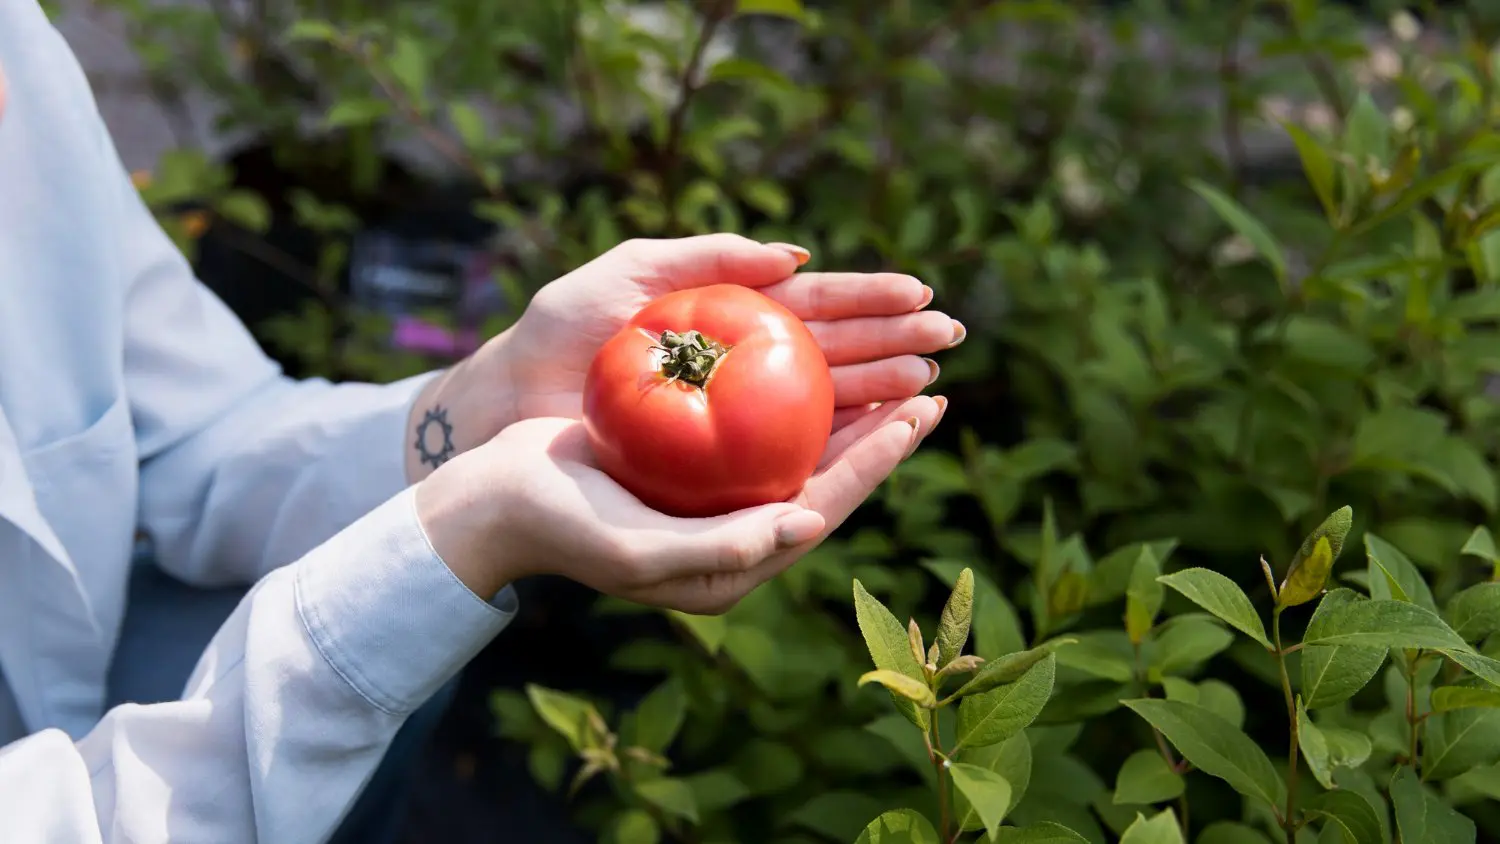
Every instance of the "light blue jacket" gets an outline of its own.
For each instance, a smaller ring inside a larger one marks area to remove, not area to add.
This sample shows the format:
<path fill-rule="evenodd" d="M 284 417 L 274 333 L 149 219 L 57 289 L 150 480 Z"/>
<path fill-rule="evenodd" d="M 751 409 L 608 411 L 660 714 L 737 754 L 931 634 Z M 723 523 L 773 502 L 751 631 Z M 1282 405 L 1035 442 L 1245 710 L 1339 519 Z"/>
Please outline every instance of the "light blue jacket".
<path fill-rule="evenodd" d="M 432 550 L 416 518 L 403 470 L 407 412 L 424 378 L 383 386 L 294 382 L 281 375 L 231 313 L 202 286 L 140 201 L 114 150 L 77 61 L 33 0 L 0 0 L 0 64 L 10 84 L 0 124 L 0 745 L 0 842 L 273 843 L 320 842 L 335 827 L 404 718 L 503 628 L 515 611 L 513 592 L 486 604 L 459 583 Z M 149 532 L 165 569 L 196 584 L 257 583 L 206 650 L 180 702 L 102 711 L 106 674 L 123 613 L 134 530 Z"/>

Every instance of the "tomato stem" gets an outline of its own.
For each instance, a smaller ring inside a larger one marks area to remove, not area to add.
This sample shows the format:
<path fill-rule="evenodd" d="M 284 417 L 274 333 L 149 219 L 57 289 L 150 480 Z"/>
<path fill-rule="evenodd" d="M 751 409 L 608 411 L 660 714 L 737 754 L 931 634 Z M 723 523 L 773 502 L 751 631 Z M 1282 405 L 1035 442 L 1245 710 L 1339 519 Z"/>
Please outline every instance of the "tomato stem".
<path fill-rule="evenodd" d="M 669 381 L 683 381 L 701 389 L 705 386 L 718 363 L 728 351 L 727 347 L 706 337 L 700 331 L 692 330 L 681 334 L 668 330 L 660 335 L 656 348 L 667 355 L 661 366 L 662 372 L 669 377 Z"/>

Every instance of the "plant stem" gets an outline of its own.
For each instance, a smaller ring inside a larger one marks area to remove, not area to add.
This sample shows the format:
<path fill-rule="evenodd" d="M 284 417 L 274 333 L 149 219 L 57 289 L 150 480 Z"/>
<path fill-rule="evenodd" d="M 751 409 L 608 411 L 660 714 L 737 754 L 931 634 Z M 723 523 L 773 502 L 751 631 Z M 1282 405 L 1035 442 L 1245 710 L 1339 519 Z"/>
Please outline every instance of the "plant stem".
<path fill-rule="evenodd" d="M 1289 676 L 1286 666 L 1286 650 L 1283 645 L 1280 628 L 1282 608 L 1278 606 L 1273 612 L 1273 634 L 1277 660 L 1289 718 L 1290 738 L 1287 777 L 1287 796 L 1282 825 L 1285 832 L 1287 844 L 1295 844 L 1297 826 L 1295 822 L 1295 805 L 1299 766 L 1299 734 L 1297 712 Z"/>
<path fill-rule="evenodd" d="M 1420 776 L 1419 754 L 1420 748 L 1419 736 L 1421 725 L 1426 719 L 1417 715 L 1415 684 L 1419 666 L 1422 660 L 1421 651 L 1414 651 L 1407 672 L 1406 715 L 1409 731 L 1409 740 L 1408 761 L 1414 772 Z"/>
<path fill-rule="evenodd" d="M 956 837 L 957 833 L 951 830 L 952 822 L 950 815 L 947 775 L 947 759 L 941 751 L 941 738 L 937 715 L 939 710 L 934 709 L 929 712 L 930 728 L 931 732 L 928 741 L 929 756 L 935 766 L 940 812 L 940 841 L 951 841 L 950 834 Z"/>

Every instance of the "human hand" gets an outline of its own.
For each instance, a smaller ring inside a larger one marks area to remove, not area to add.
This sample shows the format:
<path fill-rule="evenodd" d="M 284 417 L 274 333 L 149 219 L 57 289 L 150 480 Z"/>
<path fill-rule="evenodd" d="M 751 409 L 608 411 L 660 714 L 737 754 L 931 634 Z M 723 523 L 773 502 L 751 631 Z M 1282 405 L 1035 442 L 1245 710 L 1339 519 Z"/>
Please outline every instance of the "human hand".
<path fill-rule="evenodd" d="M 634 498 L 594 465 L 581 423 L 563 418 L 541 418 L 515 423 L 489 442 L 444 465 L 417 486 L 417 512 L 437 552 L 466 585 L 487 601 L 508 583 L 537 574 L 560 574 L 601 592 L 638 603 L 700 614 L 719 614 L 802 557 L 848 517 L 940 421 L 946 401 L 918 396 L 865 411 L 834 434 L 820 469 L 792 501 L 751 508 L 715 518 L 683 519 L 661 515 Z"/>
<path fill-rule="evenodd" d="M 835 431 L 860 418 L 877 403 L 914 397 L 937 377 L 937 364 L 924 356 L 961 343 L 966 329 L 946 314 L 926 310 L 933 292 L 914 277 L 890 273 L 795 273 L 808 256 L 799 246 L 761 244 L 730 233 L 675 239 L 629 241 L 539 290 L 517 323 L 428 388 L 413 409 L 413 426 L 421 426 L 430 413 L 444 412 L 441 421 L 426 424 L 426 448 L 414 449 L 407 466 L 414 481 L 453 455 L 479 445 L 515 421 L 544 417 L 575 419 L 581 416 L 583 383 L 595 352 L 647 303 L 673 290 L 723 283 L 751 286 L 787 307 L 808 325 L 831 365 L 835 389 Z M 435 459 L 422 464 L 423 451 Z"/>

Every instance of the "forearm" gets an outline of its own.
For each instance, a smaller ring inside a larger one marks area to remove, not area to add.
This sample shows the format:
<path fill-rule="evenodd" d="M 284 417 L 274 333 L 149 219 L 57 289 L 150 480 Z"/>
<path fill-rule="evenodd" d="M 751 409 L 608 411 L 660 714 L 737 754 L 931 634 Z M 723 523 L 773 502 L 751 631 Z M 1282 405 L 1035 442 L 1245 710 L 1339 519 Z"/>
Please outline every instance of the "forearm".
<path fill-rule="evenodd" d="M 515 419 L 513 377 L 504 363 L 509 335 L 502 334 L 485 345 L 480 351 L 443 372 L 426 384 L 411 405 L 407 427 L 409 435 L 403 446 L 403 457 L 407 480 L 416 483 L 453 458 L 478 446 Z"/>
<path fill-rule="evenodd" d="M 118 707 L 76 745 L 54 730 L 0 750 L 0 840 L 59 840 L 89 842 L 162 841 L 310 842 L 324 840 L 368 779 L 405 717 L 449 679 L 508 622 L 514 611 L 512 592 L 488 604 L 463 587 L 433 552 L 407 490 L 296 562 L 269 575 L 252 590 L 207 648 L 182 700 L 158 705 Z"/>
<path fill-rule="evenodd" d="M 220 413 L 189 436 L 145 457 L 141 467 L 140 523 L 154 540 L 156 557 L 164 569 L 196 585 L 247 584 L 302 556 L 408 485 L 404 455 L 410 444 L 408 419 L 417 394 L 436 379 L 428 375 L 388 385 L 333 384 L 273 377 L 239 392 Z"/>

